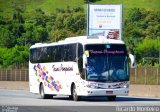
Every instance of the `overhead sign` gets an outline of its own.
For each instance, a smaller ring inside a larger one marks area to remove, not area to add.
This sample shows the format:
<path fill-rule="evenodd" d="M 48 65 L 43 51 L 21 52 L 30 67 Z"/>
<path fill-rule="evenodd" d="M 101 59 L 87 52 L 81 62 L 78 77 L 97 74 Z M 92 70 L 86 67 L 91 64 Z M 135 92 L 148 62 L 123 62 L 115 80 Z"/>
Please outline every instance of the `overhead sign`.
<path fill-rule="evenodd" d="M 107 38 L 114 39 L 121 39 L 122 27 L 122 5 L 91 5 L 90 3 L 89 7 L 88 16 L 88 35 L 91 36 L 99 35 L 104 36 Z"/>

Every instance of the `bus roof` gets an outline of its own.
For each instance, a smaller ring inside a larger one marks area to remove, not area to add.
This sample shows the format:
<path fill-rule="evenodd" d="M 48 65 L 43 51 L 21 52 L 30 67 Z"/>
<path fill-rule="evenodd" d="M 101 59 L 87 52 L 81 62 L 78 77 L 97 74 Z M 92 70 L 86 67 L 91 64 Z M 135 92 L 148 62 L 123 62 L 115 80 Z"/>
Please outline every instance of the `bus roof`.
<path fill-rule="evenodd" d="M 49 43 L 37 43 L 31 46 L 31 48 L 33 48 L 47 46 L 61 45 L 66 44 L 77 43 L 81 43 L 82 45 L 89 44 L 124 44 L 124 42 L 122 40 L 108 39 L 106 37 L 102 36 L 88 36 L 90 37 L 84 36 L 78 36 L 76 37 L 71 37 L 64 39 L 66 40 L 57 41 L 59 42 Z"/>

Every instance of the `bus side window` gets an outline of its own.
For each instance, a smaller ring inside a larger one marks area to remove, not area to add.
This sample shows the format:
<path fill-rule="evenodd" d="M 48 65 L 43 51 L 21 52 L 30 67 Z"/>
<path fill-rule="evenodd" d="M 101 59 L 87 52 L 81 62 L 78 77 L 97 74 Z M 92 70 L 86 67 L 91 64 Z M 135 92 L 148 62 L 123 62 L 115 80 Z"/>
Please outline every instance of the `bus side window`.
<path fill-rule="evenodd" d="M 35 63 L 40 63 L 41 61 L 41 49 L 37 48 L 35 50 L 35 54 L 36 52 L 34 59 L 36 57 L 38 59 L 35 59 Z"/>
<path fill-rule="evenodd" d="M 47 47 L 47 55 L 46 59 L 47 57 L 47 62 L 52 62 L 52 56 L 51 47 Z"/>
<path fill-rule="evenodd" d="M 71 50 L 71 45 L 69 45 L 68 48 L 68 61 L 71 61 L 72 53 L 71 55 L 72 48 Z"/>
<path fill-rule="evenodd" d="M 30 49 L 30 61 L 31 63 L 35 63 L 35 62 L 36 56 L 35 58 L 36 54 L 35 49 Z"/>
<path fill-rule="evenodd" d="M 64 45 L 64 52 L 63 53 L 64 61 L 68 61 L 68 53 L 69 55 L 68 51 L 69 51 L 68 45 Z"/>
<path fill-rule="evenodd" d="M 42 47 L 41 50 L 41 62 L 44 63 L 49 61 L 48 58 L 47 47 Z"/>
<path fill-rule="evenodd" d="M 56 54 L 56 50 L 55 46 L 52 46 L 51 48 L 51 52 L 52 56 L 51 54 L 52 58 L 52 62 L 56 62 L 56 58 L 55 60 L 56 56 L 55 58 Z"/>
<path fill-rule="evenodd" d="M 78 44 L 78 65 L 79 71 L 81 75 L 81 78 L 84 79 L 85 79 L 85 73 L 83 71 L 83 46 L 80 44 Z"/>
<path fill-rule="evenodd" d="M 68 52 L 68 56 L 66 57 L 68 57 L 68 61 L 74 61 L 75 57 L 74 59 L 75 56 L 73 55 L 77 53 L 74 51 L 74 44 L 70 44 L 72 45 L 68 45 L 68 50 L 69 48 Z"/>
<path fill-rule="evenodd" d="M 55 46 L 55 62 L 59 62 L 60 56 L 60 51 L 58 50 L 60 50 L 59 47 L 60 46 Z"/>
<path fill-rule="evenodd" d="M 76 44 L 73 44 L 72 47 L 72 55 L 73 57 L 72 56 L 72 61 L 76 61 Z"/>
<path fill-rule="evenodd" d="M 61 47 L 61 57 L 60 61 L 63 62 L 65 62 L 66 61 L 65 56 L 65 46 L 63 45 L 59 46 Z"/>

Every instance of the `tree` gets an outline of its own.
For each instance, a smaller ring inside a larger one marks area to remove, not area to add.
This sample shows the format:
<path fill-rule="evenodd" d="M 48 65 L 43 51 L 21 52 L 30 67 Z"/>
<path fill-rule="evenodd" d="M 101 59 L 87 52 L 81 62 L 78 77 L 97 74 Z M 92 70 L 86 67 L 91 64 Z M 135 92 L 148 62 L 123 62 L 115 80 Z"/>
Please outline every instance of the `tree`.
<path fill-rule="evenodd" d="M 137 44 L 137 47 L 135 49 L 136 55 L 138 60 L 136 60 L 140 63 L 144 62 L 143 61 L 143 58 L 149 57 L 150 59 L 154 59 L 159 58 L 159 52 L 160 44 L 160 40 L 146 39 L 144 39 L 143 42 Z M 152 63 L 157 61 L 155 60 L 150 60 L 152 61 Z"/>
<path fill-rule="evenodd" d="M 59 9 L 55 10 L 57 11 L 55 15 L 54 13 L 54 17 L 57 17 L 53 20 L 55 20 L 53 25 L 52 29 L 49 34 L 49 40 L 52 41 L 56 41 L 60 39 L 63 39 L 67 37 L 75 36 L 80 35 L 84 35 L 85 33 L 85 26 L 86 22 L 85 17 L 84 10 L 81 8 L 80 7 L 71 9 L 70 7 L 66 7 L 68 8 L 65 10 Z"/>
<path fill-rule="evenodd" d="M 159 26 L 160 20 L 160 16 L 159 12 L 151 11 L 144 10 L 144 9 L 135 8 L 130 10 L 128 16 L 125 21 L 124 37 L 124 41 L 126 42 L 129 52 L 136 55 L 136 58 L 140 64 L 142 61 L 143 57 L 150 57 L 157 58 L 158 56 L 159 47 L 155 47 L 157 46 L 157 41 L 159 41 L 160 37 L 160 24 Z"/>
<path fill-rule="evenodd" d="M 0 53 L 3 53 L 0 58 L 1 60 L 2 58 L 1 66 L 3 67 L 7 67 L 11 65 L 13 65 L 17 63 L 21 64 L 19 63 L 25 63 L 29 61 L 29 46 L 16 46 L 14 47 L 9 49 L 3 48 L 0 49 Z"/>

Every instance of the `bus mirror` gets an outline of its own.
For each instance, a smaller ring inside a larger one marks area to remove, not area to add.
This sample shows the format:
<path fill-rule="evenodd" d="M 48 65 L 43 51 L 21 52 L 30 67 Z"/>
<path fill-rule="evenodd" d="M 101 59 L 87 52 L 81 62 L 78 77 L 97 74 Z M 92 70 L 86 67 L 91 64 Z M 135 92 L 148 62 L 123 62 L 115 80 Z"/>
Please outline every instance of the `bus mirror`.
<path fill-rule="evenodd" d="M 87 63 L 87 57 L 84 52 L 83 57 L 83 67 L 85 70 Z"/>
<path fill-rule="evenodd" d="M 84 53 L 86 56 L 87 57 L 89 57 L 89 51 L 87 49 Z"/>
<path fill-rule="evenodd" d="M 131 68 L 136 68 L 136 56 L 132 54 L 129 54 L 129 56 L 131 64 Z"/>
<path fill-rule="evenodd" d="M 83 68 L 85 69 L 87 66 L 87 59 L 89 56 L 89 51 L 87 50 L 86 49 L 83 55 Z"/>

